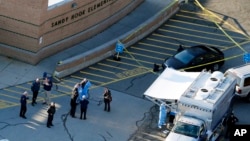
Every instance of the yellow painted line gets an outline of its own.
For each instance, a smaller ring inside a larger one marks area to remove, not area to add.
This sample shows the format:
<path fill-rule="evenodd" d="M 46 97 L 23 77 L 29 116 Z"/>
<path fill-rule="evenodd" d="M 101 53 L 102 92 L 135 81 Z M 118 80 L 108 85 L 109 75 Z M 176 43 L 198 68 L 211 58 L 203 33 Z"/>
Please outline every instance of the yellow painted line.
<path fill-rule="evenodd" d="M 0 109 L 2 109 L 12 107 L 19 105 L 18 103 L 10 102 L 11 101 L 0 100 Z"/>
<path fill-rule="evenodd" d="M 199 24 L 195 23 L 192 23 L 184 21 L 173 19 L 169 19 L 169 20 L 174 22 L 187 24 L 190 25 L 202 27 L 211 29 L 215 30 L 219 29 L 217 27 L 204 25 Z M 226 31 L 231 31 L 232 33 L 232 30 L 223 29 Z M 170 26 L 167 24 L 163 25 L 166 26 Z M 185 29 L 184 27 L 183 29 Z"/>
<path fill-rule="evenodd" d="M 7 88 L 2 89 L 9 92 L 17 93 L 16 94 L 22 95 L 23 92 L 21 91 L 17 91 Z"/>
<path fill-rule="evenodd" d="M 188 22 L 174 19 L 169 19 L 169 20 L 177 23 L 181 23 L 185 24 L 192 25 L 195 27 L 196 26 L 207 28 L 212 29 L 218 29 L 213 26 L 203 25 L 195 23 Z M 166 23 L 165 26 L 167 25 Z"/>
<path fill-rule="evenodd" d="M 249 44 L 250 42 L 250 40 L 245 41 L 238 44 L 240 45 L 242 45 Z M 238 48 L 238 46 L 234 44 L 234 45 L 227 47 L 225 50 L 233 48 Z"/>
<path fill-rule="evenodd" d="M 228 43 L 231 43 L 231 41 L 218 39 L 217 38 L 213 38 L 202 36 L 197 35 L 189 34 L 178 32 L 167 30 L 163 29 L 159 29 L 159 30 L 169 33 L 173 33 L 181 35 L 184 35 L 190 37 L 200 38 L 210 40 L 214 41 L 212 40 L 216 41 Z"/>
<path fill-rule="evenodd" d="M 116 61 L 109 59 L 107 59 L 107 61 L 114 62 L 121 64 L 123 64 L 129 66 L 138 67 L 138 65 L 134 65 L 134 64 L 127 63 L 120 61 Z"/>
<path fill-rule="evenodd" d="M 71 90 L 72 88 L 72 86 L 67 85 L 62 82 L 58 83 L 57 84 L 57 85 Z"/>
<path fill-rule="evenodd" d="M 147 58 L 149 58 L 157 60 L 164 60 L 164 59 L 157 57 L 150 56 L 143 54 L 136 53 L 132 52 L 129 52 L 133 55 L 140 56 Z"/>
<path fill-rule="evenodd" d="M 18 85 L 14 86 L 21 89 L 23 89 L 25 92 L 25 90 L 28 91 L 31 89 L 29 88 Z"/>
<path fill-rule="evenodd" d="M 127 69 L 119 67 L 117 67 L 115 66 L 102 63 L 98 63 L 98 65 L 104 66 L 117 69 L 122 70 L 127 70 Z"/>
<path fill-rule="evenodd" d="M 112 71 L 108 71 L 103 69 L 101 69 L 94 67 L 89 67 L 89 69 L 96 71 L 104 72 L 107 73 L 112 74 L 116 74 Z"/>
<path fill-rule="evenodd" d="M 169 36 L 162 35 L 153 33 L 155 36 L 160 36 L 161 37 L 168 38 L 176 40 L 179 40 L 192 43 L 201 44 L 205 44 L 202 42 L 192 41 L 184 39 L 176 38 Z M 222 48 L 226 48 L 223 46 L 216 45 L 212 44 L 209 44 L 207 43 L 206 45 L 219 47 Z"/>
<path fill-rule="evenodd" d="M 227 25 L 234 31 L 243 35 L 248 38 L 250 37 L 247 35 L 242 31 L 238 28 L 228 22 L 216 14 L 215 14 L 212 12 L 204 8 L 200 3 L 196 1 L 196 3 L 195 4 L 200 7 L 203 11 L 205 10 L 209 12 L 209 14 L 201 14 L 205 16 L 210 16 L 212 14 L 214 18 L 218 19 L 220 21 L 216 23 L 223 22 L 223 24 Z"/>
<path fill-rule="evenodd" d="M 167 46 L 162 46 L 151 44 L 140 42 L 137 43 L 139 44 L 152 47 L 161 49 L 168 50 L 176 51 L 176 49 L 165 47 Z M 172 44 L 170 45 L 175 45 L 179 46 L 180 45 L 175 43 L 169 42 L 164 42 L 163 40 L 163 43 Z M 155 40 L 157 39 L 153 40 L 154 41 L 159 42 L 162 40 Z M 147 38 L 145 39 L 150 40 L 151 40 L 153 39 Z"/>
<path fill-rule="evenodd" d="M 1 92 L 0 96 L 1 95 L 5 97 L 7 97 L 17 100 L 21 99 L 18 97 L 5 94 L 2 94 Z"/>
<path fill-rule="evenodd" d="M 195 66 L 182 69 L 182 70 L 186 70 L 199 67 L 202 66 L 208 65 L 214 63 L 222 61 L 220 60 L 216 61 L 215 61 L 204 64 Z M 227 61 L 225 60 L 230 60 L 238 57 L 242 57 L 242 54 L 238 54 L 240 55 L 236 55 L 228 57 L 223 59 L 223 60 Z"/>
<path fill-rule="evenodd" d="M 180 29 L 188 31 L 197 32 L 206 34 L 218 36 L 225 37 L 225 35 L 224 34 L 220 34 L 214 33 L 203 31 L 195 30 L 187 28 L 179 27 L 180 26 L 168 25 L 164 25 L 167 27 L 173 28 Z M 236 36 L 231 36 L 235 39 L 239 39 L 243 40 L 247 38 L 245 38 Z"/>
<path fill-rule="evenodd" d="M 129 51 L 125 48 L 125 51 L 129 54 L 132 59 L 133 57 L 133 61 L 134 59 L 137 63 L 138 64 L 142 67 L 148 69 L 142 65 Z M 153 73 L 156 73 L 152 71 L 154 70 L 149 70 Z"/>
<path fill-rule="evenodd" d="M 225 32 L 226 31 L 222 29 L 221 26 L 217 25 L 219 24 L 215 22 L 211 16 L 210 17 L 211 19 L 222 32 L 234 43 L 245 53 L 247 52 L 245 49 L 240 46 L 240 44 L 239 44 L 229 35 Z M 197 0 L 195 0 L 195 4 L 199 6 L 203 11 L 207 12 L 213 16 L 214 16 L 216 15 L 212 12 L 211 12 L 203 7 Z"/>
<path fill-rule="evenodd" d="M 60 79 L 64 82 L 73 83 L 74 84 L 79 83 L 79 81 L 75 82 L 77 81 L 72 81 L 68 79 Z"/>
<path fill-rule="evenodd" d="M 123 56 L 122 58 L 124 58 L 128 60 L 135 60 L 136 59 L 136 61 L 143 63 L 149 64 L 153 66 L 154 62 L 150 62 L 142 60 L 137 59 L 135 57 L 135 59 Z M 138 65 L 137 64 L 137 66 L 138 66 Z"/>
<path fill-rule="evenodd" d="M 70 76 L 73 78 L 75 78 L 81 80 L 86 77 L 81 77 L 73 75 Z M 90 82 L 99 83 L 104 83 L 102 82 L 91 79 L 87 78 Z"/>
<path fill-rule="evenodd" d="M 159 51 L 155 51 L 146 49 L 140 48 L 133 46 L 130 47 L 137 50 L 139 50 L 151 53 L 160 54 L 165 55 L 172 56 L 172 54 L 160 52 Z"/>
<path fill-rule="evenodd" d="M 193 17 L 185 15 L 180 14 L 176 14 L 175 16 L 183 18 L 187 18 L 193 20 L 205 22 L 212 22 L 210 21 L 209 20 L 196 17 Z M 197 15 L 199 14 L 198 12 Z M 203 15 L 205 15 L 204 13 Z"/>
<path fill-rule="evenodd" d="M 114 83 L 124 80 L 130 78 L 144 74 L 151 72 L 152 71 L 147 71 L 133 75 L 120 79 L 115 79 L 112 81 L 106 82 L 96 86 L 90 87 L 93 88 L 99 87 Z"/>
<path fill-rule="evenodd" d="M 82 71 L 80 71 L 80 73 L 94 76 L 107 79 L 114 79 L 109 77 L 108 77 L 101 75 L 96 74 L 94 73 L 90 73 Z"/>

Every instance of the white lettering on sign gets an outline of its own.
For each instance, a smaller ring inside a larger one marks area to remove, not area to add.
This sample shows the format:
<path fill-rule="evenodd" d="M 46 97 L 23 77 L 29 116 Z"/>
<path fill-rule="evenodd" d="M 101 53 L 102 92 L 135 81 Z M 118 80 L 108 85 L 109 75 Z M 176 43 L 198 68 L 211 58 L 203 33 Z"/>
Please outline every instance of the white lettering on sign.
<path fill-rule="evenodd" d="M 247 133 L 247 130 L 245 129 L 236 129 L 234 135 L 235 136 L 245 136 L 243 135 Z"/>

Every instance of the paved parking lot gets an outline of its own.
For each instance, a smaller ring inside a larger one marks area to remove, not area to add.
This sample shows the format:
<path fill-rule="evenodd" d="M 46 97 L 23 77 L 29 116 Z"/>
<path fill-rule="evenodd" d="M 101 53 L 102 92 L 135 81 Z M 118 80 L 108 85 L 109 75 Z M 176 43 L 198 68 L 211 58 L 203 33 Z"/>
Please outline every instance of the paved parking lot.
<path fill-rule="evenodd" d="M 180 11 L 173 17 L 167 21 L 157 30 L 146 38 L 135 44 L 126 50 L 120 56 L 122 61 L 116 61 L 111 57 L 69 76 L 64 78 L 53 88 L 52 99 L 59 103 L 57 115 L 55 122 L 57 128 L 53 128 L 51 132 L 47 133 L 47 129 L 44 124 L 46 119 L 46 107 L 40 105 L 34 108 L 29 105 L 29 114 L 30 120 L 21 122 L 15 111 L 19 110 L 19 104 L 20 92 L 26 90 L 30 89 L 31 81 L 17 85 L 0 89 L 0 113 L 8 113 L 1 117 L 0 121 L 1 128 L 0 139 L 6 137 L 11 136 L 10 140 L 27 140 L 27 135 L 33 136 L 38 135 L 37 129 L 42 135 L 38 136 L 38 139 L 44 140 L 44 135 L 48 134 L 49 138 L 55 134 L 60 134 L 62 140 L 81 140 L 82 138 L 78 133 L 79 129 L 84 128 L 85 133 L 89 126 L 91 128 L 86 132 L 90 135 L 84 137 L 91 140 L 113 140 L 130 138 L 132 140 L 140 140 L 144 139 L 163 140 L 162 132 L 156 128 L 158 109 L 154 107 L 151 103 L 142 99 L 143 93 L 146 89 L 154 80 L 158 74 L 151 71 L 154 63 L 161 64 L 166 57 L 173 55 L 180 44 L 188 47 L 197 44 L 204 44 L 216 46 L 221 49 L 225 53 L 228 60 L 222 69 L 223 70 L 243 62 L 241 58 L 244 51 L 238 46 L 243 47 L 246 52 L 250 50 L 248 34 L 250 30 L 246 15 L 250 12 L 245 0 L 234 1 L 230 0 L 226 3 L 221 0 L 213 0 L 209 1 L 203 1 L 203 5 L 209 10 L 220 17 L 223 21 L 218 22 L 217 26 L 212 19 L 211 13 L 203 12 L 196 6 L 192 4 L 183 5 Z M 69 101 L 69 97 L 73 85 L 86 77 L 94 84 L 91 90 L 94 96 L 91 102 L 90 119 L 88 123 L 79 122 L 79 120 L 67 118 L 67 110 L 60 107 L 68 107 Z M 114 92 L 115 101 L 123 101 L 121 102 L 114 102 L 115 111 L 108 115 L 104 115 L 101 105 L 96 104 L 101 100 L 100 96 L 103 86 L 109 86 Z M 110 124 L 110 118 L 114 118 L 118 122 Z M 22 130 L 24 131 L 22 135 L 14 135 Z M 42 102 L 42 95 L 39 95 L 38 101 Z M 68 119 L 67 126 L 64 125 L 64 119 Z M 95 117 L 104 117 L 101 122 Z M 38 121 L 36 117 L 37 113 L 41 115 Z M 111 126 L 117 128 L 107 130 Z M 96 137 L 90 136 L 94 132 Z M 123 113 L 117 116 L 116 113 Z M 132 131 L 137 131 L 134 135 Z M 138 120 L 135 124 L 134 119 Z M 248 121 L 244 118 L 243 122 Z M 218 25 L 223 29 L 221 30 Z"/>

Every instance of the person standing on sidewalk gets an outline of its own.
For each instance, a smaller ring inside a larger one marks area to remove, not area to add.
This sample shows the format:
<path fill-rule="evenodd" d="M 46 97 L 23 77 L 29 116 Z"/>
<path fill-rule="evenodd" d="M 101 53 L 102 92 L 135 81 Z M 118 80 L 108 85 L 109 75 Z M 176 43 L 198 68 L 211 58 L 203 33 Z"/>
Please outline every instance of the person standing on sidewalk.
<path fill-rule="evenodd" d="M 110 112 L 110 103 L 112 100 L 111 92 L 108 88 L 104 88 L 104 94 L 103 92 L 104 100 L 104 105 L 105 103 L 104 107 L 104 111 L 106 111 Z"/>
<path fill-rule="evenodd" d="M 55 102 L 52 102 L 48 110 L 47 109 L 48 116 L 47 123 L 47 127 L 50 128 L 52 126 L 54 126 L 52 123 L 54 116 L 54 115 L 56 111 Z"/>
<path fill-rule="evenodd" d="M 33 93 L 32 102 L 32 106 L 35 106 L 33 105 L 38 103 L 36 101 L 40 88 L 40 79 L 38 78 L 32 83 L 31 90 Z"/>
<path fill-rule="evenodd" d="M 51 91 L 53 84 L 51 80 L 47 77 L 46 77 L 43 82 L 43 86 L 45 95 L 43 104 L 50 104 L 50 99 Z"/>
<path fill-rule="evenodd" d="M 20 112 L 19 116 L 25 119 L 26 119 L 26 116 L 25 116 L 27 109 L 27 99 L 30 99 L 28 97 L 28 93 L 26 90 L 22 95 L 20 100 L 21 106 Z"/>
<path fill-rule="evenodd" d="M 83 115 L 84 113 L 84 118 L 83 119 L 86 120 L 87 119 L 86 116 L 88 106 L 89 102 L 86 98 L 86 97 L 84 94 L 82 97 L 82 100 L 80 101 L 81 107 L 80 119 L 82 119 L 82 113 Z"/>
<path fill-rule="evenodd" d="M 78 82 L 74 87 L 72 91 L 71 99 L 70 104 L 71 105 L 70 114 L 73 118 L 75 118 L 75 114 L 77 105 L 77 99 L 79 94 L 78 93 L 78 87 L 80 87 L 80 85 Z"/>

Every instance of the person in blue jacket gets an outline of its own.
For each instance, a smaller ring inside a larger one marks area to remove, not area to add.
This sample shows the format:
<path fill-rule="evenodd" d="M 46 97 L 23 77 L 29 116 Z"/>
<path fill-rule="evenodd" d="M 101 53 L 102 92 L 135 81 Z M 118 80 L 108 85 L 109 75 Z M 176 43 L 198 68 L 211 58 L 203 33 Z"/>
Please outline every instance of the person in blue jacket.
<path fill-rule="evenodd" d="M 159 114 L 158 128 L 160 128 L 161 130 L 162 126 L 162 125 L 166 125 L 166 117 L 167 113 L 166 104 L 165 103 L 161 103 L 160 107 L 159 111 L 160 109 Z"/>
<path fill-rule="evenodd" d="M 40 89 L 40 79 L 38 78 L 32 83 L 31 90 L 33 92 L 32 103 L 31 103 L 33 107 L 35 103 L 36 104 L 37 104 L 36 100 Z"/>

